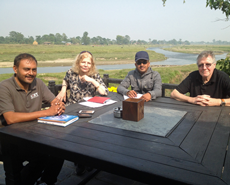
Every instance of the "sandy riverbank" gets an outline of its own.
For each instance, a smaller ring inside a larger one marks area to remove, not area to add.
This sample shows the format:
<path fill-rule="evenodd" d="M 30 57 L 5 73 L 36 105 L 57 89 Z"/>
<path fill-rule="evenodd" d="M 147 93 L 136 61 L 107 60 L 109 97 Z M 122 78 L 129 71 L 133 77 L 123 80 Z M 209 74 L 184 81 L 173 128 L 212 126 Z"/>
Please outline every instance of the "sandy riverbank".
<path fill-rule="evenodd" d="M 72 66 L 73 62 L 73 60 L 71 59 L 57 59 L 59 60 L 55 60 L 51 61 L 52 60 L 46 61 L 38 61 L 38 66 L 41 67 L 47 67 L 64 66 Z M 130 60 L 121 60 L 117 61 L 96 61 L 96 65 L 108 65 L 125 64 L 134 64 L 134 61 Z M 13 66 L 13 62 L 1 62 L 0 64 L 0 68 L 12 67 Z M 155 65 L 151 65 L 151 67 L 167 67 L 172 66 L 172 65 Z M 173 66 L 175 66 L 177 65 L 173 65 Z"/>
<path fill-rule="evenodd" d="M 72 66 L 73 62 L 73 59 L 57 59 L 59 60 L 55 60 L 51 61 L 52 60 L 44 61 L 38 61 L 38 66 L 40 67 L 44 67 L 61 66 Z M 96 61 L 96 65 L 107 65 L 124 64 L 131 64 L 133 63 L 134 65 L 134 61 L 132 60 L 121 60 L 117 61 L 118 60 L 114 61 Z M 13 66 L 13 62 L 1 62 L 0 65 L 1 68 L 10 67 L 12 67 Z"/>

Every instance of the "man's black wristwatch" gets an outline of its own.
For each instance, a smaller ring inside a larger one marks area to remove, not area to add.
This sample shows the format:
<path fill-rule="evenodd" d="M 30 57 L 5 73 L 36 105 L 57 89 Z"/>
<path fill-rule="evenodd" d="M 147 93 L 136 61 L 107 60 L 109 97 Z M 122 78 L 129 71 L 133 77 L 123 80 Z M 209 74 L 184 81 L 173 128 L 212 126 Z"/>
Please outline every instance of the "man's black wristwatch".
<path fill-rule="evenodd" d="M 221 103 L 220 106 L 225 106 L 225 103 L 224 99 L 221 99 Z"/>

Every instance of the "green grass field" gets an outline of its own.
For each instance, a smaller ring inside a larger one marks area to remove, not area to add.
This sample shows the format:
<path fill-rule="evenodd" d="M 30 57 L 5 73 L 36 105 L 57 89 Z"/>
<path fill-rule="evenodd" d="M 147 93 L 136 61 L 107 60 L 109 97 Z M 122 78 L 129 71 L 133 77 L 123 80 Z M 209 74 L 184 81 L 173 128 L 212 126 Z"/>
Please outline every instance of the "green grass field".
<path fill-rule="evenodd" d="M 194 64 L 190 65 L 180 66 L 162 67 L 152 68 L 154 70 L 159 72 L 161 76 L 163 84 L 164 83 L 168 83 L 177 84 L 181 82 L 191 71 L 197 70 L 197 66 Z M 46 85 L 48 85 L 48 83 L 50 80 L 54 80 L 56 84 L 61 84 L 63 79 L 65 75 L 65 72 L 60 72 L 62 73 L 43 73 L 37 74 L 37 77 L 43 80 Z M 131 69 L 124 69 L 122 70 L 99 70 L 99 74 L 103 77 L 103 74 L 109 74 L 109 77 L 112 78 L 124 79 L 127 74 Z M 0 74 L 0 81 L 4 80 L 11 77 L 14 74 Z M 110 86 L 118 86 L 118 84 L 110 84 Z"/>
<path fill-rule="evenodd" d="M 178 84 L 192 71 L 197 70 L 197 66 L 194 64 L 190 65 L 180 66 L 162 67 L 152 68 L 154 70 L 159 72 L 161 76 L 162 80 L 162 83 L 165 83 Z M 65 71 L 60 73 L 42 73 L 37 75 L 37 78 L 40 78 L 47 85 L 50 80 L 54 80 L 56 84 L 61 84 L 63 79 L 65 75 Z M 103 77 L 103 74 L 109 74 L 110 79 L 111 78 L 124 79 L 127 74 L 131 69 L 124 69 L 122 70 L 99 70 L 99 74 Z M 0 74 L 0 81 L 10 78 L 13 74 Z M 109 84 L 109 87 L 118 87 L 119 84 L 111 84 L 113 83 Z M 166 90 L 166 96 L 170 96 L 170 94 L 171 90 Z"/>
<path fill-rule="evenodd" d="M 149 45 L 144 46 L 124 45 L 125 46 L 120 45 L 98 46 L 93 46 L 71 45 L 70 46 L 64 45 L 33 45 L 13 44 L 0 44 L 0 62 L 13 62 L 15 56 L 21 53 L 29 53 L 35 56 L 38 61 L 42 61 L 62 59 L 73 59 L 82 51 L 90 51 L 93 55 L 96 61 L 104 61 L 127 60 L 134 60 L 135 53 L 138 51 L 145 50 L 151 46 L 147 46 Z M 164 60 L 167 58 L 162 54 L 160 54 L 153 51 L 148 50 L 149 55 L 151 60 L 151 62 Z"/>

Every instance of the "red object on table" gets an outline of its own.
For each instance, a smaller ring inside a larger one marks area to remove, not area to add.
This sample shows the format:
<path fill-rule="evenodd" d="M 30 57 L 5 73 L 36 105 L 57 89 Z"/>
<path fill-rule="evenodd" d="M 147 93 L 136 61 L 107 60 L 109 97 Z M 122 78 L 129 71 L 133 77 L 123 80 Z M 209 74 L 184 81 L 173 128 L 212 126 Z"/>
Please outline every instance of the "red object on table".
<path fill-rule="evenodd" d="M 100 97 L 96 96 L 94 97 L 89 99 L 88 102 L 102 103 L 102 104 L 106 102 L 106 101 L 110 99 L 109 97 Z"/>

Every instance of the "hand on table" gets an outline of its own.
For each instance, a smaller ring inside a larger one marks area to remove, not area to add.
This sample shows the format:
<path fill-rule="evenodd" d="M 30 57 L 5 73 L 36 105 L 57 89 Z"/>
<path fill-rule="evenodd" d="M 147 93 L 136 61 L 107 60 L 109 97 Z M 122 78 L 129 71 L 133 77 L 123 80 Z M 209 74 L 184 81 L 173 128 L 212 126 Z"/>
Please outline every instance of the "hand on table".
<path fill-rule="evenodd" d="M 204 96 L 199 96 L 203 98 L 202 104 L 205 106 L 220 106 L 221 102 L 221 100 L 219 99 L 211 98 L 211 97 L 207 95 L 202 95 Z"/>
<path fill-rule="evenodd" d="M 211 99 L 209 95 L 199 95 L 195 97 L 191 97 L 190 99 L 190 103 L 191 103 L 203 106 L 208 106 L 210 99 Z"/>
<path fill-rule="evenodd" d="M 144 101 L 147 102 L 151 100 L 151 98 L 152 98 L 150 93 L 148 93 L 144 94 L 141 98 L 142 99 L 146 100 Z"/>
<path fill-rule="evenodd" d="M 137 93 L 133 90 L 127 92 L 127 96 L 131 98 L 137 97 Z"/>
<path fill-rule="evenodd" d="M 51 103 L 51 107 L 47 110 L 49 110 L 51 115 L 60 115 L 65 112 L 65 106 L 63 102 L 61 101 L 60 100 L 60 99 L 55 98 Z"/>

